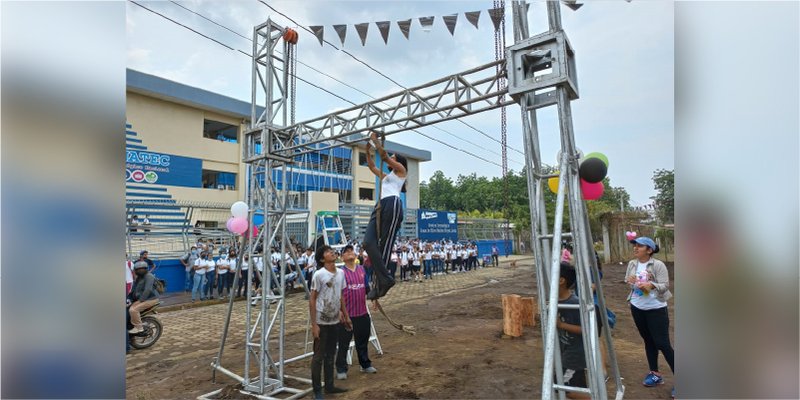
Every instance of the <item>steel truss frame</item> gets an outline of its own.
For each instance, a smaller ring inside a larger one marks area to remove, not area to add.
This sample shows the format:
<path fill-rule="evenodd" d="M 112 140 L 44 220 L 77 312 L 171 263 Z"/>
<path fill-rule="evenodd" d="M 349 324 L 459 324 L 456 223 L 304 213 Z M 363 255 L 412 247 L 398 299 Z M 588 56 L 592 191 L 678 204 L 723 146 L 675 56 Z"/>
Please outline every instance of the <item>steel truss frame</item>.
<path fill-rule="evenodd" d="M 391 134 L 486 111 L 514 103 L 521 107 L 532 225 L 532 247 L 534 251 L 545 354 L 541 397 L 551 400 L 556 394 L 563 399 L 566 391 L 584 392 L 596 399 L 607 399 L 600 353 L 591 281 L 599 282 L 598 270 L 593 261 L 592 244 L 585 204 L 581 198 L 578 161 L 572 124 L 570 101 L 578 97 L 574 56 L 561 26 L 560 4 L 557 0 L 547 0 L 548 32 L 530 38 L 528 30 L 527 3 L 515 0 L 512 5 L 515 44 L 506 49 L 506 60 L 513 60 L 510 66 L 503 60 L 493 62 L 359 105 L 299 123 L 290 120 L 289 110 L 295 103 L 290 86 L 288 50 L 284 41 L 284 58 L 279 58 L 273 53 L 285 30 L 270 20 L 254 28 L 251 127 L 245 132 L 243 161 L 247 163 L 250 180 L 248 196 L 251 212 L 263 206 L 266 215 L 264 227 L 256 240 L 251 239 L 247 246 L 252 264 L 274 244 L 286 255 L 288 244 L 285 220 L 293 211 L 287 208 L 288 185 L 277 188 L 272 179 L 273 170 L 282 171 L 285 184 L 287 170 L 297 155 L 360 142 L 368 130 L 379 129 Z M 246 346 L 244 376 L 239 376 L 220 365 L 233 307 L 231 299 L 218 356 L 212 364 L 212 368 L 241 382 L 246 393 L 265 399 L 286 391 L 294 399 L 311 391 L 291 388 L 284 383 L 287 377 L 308 384 L 311 380 L 285 375 L 285 363 L 305 358 L 308 354 L 286 359 L 284 346 L 285 324 L 285 257 L 281 258 L 279 293 L 264 293 L 254 319 L 255 307 L 250 306 L 252 280 L 248 281 L 248 299 L 246 307 Z M 560 244 L 562 236 L 574 239 L 580 304 L 575 307 L 580 310 L 589 386 L 585 389 L 565 386 L 560 373 L 561 360 L 556 329 Z M 542 172 L 536 109 L 556 104 L 558 109 L 562 156 L 559 163 L 561 173 L 553 234 L 549 234 L 543 194 L 545 176 Z M 607 346 L 618 399 L 624 394 L 605 312 L 601 312 L 604 338 Z M 564 232 L 561 224 L 565 201 L 569 206 L 571 232 Z M 597 285 L 599 308 L 606 310 L 601 285 Z M 277 351 L 272 351 L 269 336 L 277 331 Z M 498 81 L 509 76 L 509 88 L 499 88 Z M 265 283 L 273 280 L 271 268 L 265 268 Z M 251 370 L 251 356 L 258 361 L 258 370 Z M 515 100 L 503 100 L 509 92 Z M 263 112 L 258 112 L 258 104 L 263 104 Z M 255 252 L 258 243 L 263 251 Z M 277 64 L 284 66 L 280 74 Z"/>

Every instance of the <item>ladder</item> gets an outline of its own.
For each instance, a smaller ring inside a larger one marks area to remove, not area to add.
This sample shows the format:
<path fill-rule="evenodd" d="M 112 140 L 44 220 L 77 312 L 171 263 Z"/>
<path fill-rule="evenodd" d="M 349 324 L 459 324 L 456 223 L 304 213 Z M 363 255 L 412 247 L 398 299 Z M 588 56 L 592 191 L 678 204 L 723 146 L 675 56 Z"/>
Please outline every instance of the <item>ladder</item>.
<path fill-rule="evenodd" d="M 339 253 L 347 245 L 347 241 L 343 226 L 338 211 L 319 211 L 316 215 L 316 231 L 314 235 L 315 251 L 320 244 L 318 238 L 322 238 L 322 244 L 330 246 Z M 383 354 L 371 314 L 367 308 L 371 323 L 369 341 L 379 354 Z M 352 365 L 352 352 L 355 345 L 354 340 L 351 340 L 349 347 L 347 358 L 347 364 Z M 309 340 L 310 328 L 310 320 L 307 325 L 306 334 L 306 351 L 308 351 Z M 337 268 L 343 268 L 344 264 L 339 258 L 336 263 Z"/>

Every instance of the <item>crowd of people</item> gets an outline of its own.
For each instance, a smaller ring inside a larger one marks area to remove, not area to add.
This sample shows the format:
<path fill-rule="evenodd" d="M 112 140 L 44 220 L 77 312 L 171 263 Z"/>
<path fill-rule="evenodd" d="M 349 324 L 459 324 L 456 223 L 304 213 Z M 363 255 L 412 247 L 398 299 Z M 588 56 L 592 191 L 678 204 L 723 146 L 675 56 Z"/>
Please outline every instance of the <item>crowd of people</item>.
<path fill-rule="evenodd" d="M 225 299 L 231 296 L 244 297 L 248 278 L 253 280 L 253 290 L 260 292 L 265 261 L 271 266 L 274 277 L 269 287 L 276 289 L 283 257 L 286 266 L 285 273 L 286 289 L 291 290 L 304 283 L 310 289 L 313 275 L 317 268 L 313 247 L 304 247 L 294 243 L 293 250 L 282 254 L 279 248 L 271 248 L 264 257 L 255 256 L 252 264 L 245 253 L 239 266 L 237 259 L 237 246 L 218 246 L 211 240 L 199 239 L 180 260 L 185 269 L 184 291 L 191 294 L 192 302 L 215 299 Z M 387 267 L 392 279 L 398 278 L 402 282 L 422 282 L 440 275 L 468 272 L 489 266 L 499 266 L 500 249 L 496 246 L 492 247 L 491 255 L 480 256 L 475 242 L 427 241 L 416 238 L 405 238 L 398 241 L 393 247 Z M 353 246 L 356 257 L 355 262 L 365 268 L 367 286 L 373 277 L 372 262 L 362 243 L 351 240 L 348 245 Z M 152 262 L 143 251 L 145 261 L 152 267 Z M 259 274 L 249 273 L 251 263 Z M 234 288 L 234 279 L 237 274 L 239 278 Z"/>

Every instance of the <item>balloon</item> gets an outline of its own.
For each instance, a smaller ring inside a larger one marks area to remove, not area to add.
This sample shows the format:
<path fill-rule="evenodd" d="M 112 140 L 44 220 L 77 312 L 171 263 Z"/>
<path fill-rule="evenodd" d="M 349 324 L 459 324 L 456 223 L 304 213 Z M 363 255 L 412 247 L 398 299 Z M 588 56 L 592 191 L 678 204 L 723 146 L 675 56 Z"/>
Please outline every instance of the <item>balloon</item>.
<path fill-rule="evenodd" d="M 599 152 L 593 152 L 586 155 L 586 158 L 598 158 L 602 160 L 604 164 L 605 164 L 607 168 L 609 164 L 608 158 L 603 154 Z"/>
<path fill-rule="evenodd" d="M 251 237 L 257 237 L 259 231 L 258 230 L 257 226 L 254 225 L 251 230 Z"/>
<path fill-rule="evenodd" d="M 548 186 L 551 191 L 552 192 L 558 194 L 559 177 L 550 177 L 547 182 Z"/>
<path fill-rule="evenodd" d="M 626 232 L 626 237 L 628 241 L 634 240 L 635 239 L 637 235 L 636 232 Z"/>
<path fill-rule="evenodd" d="M 592 183 L 581 179 L 581 190 L 583 194 L 583 198 L 586 200 L 595 200 L 600 198 L 603 194 L 604 190 L 604 186 L 602 182 Z"/>
<path fill-rule="evenodd" d="M 593 158 L 586 158 L 580 163 L 579 172 L 581 179 L 591 183 L 597 183 L 602 181 L 606 177 L 607 171 L 607 167 L 603 160 L 599 158 L 591 157 Z"/>
<path fill-rule="evenodd" d="M 244 218 L 234 217 L 230 224 L 231 229 L 230 230 L 234 233 L 241 235 L 247 230 L 248 224 L 247 219 Z"/>
<path fill-rule="evenodd" d="M 233 221 L 234 217 L 231 217 L 227 220 L 226 225 L 227 230 L 232 232 L 231 223 Z"/>
<path fill-rule="evenodd" d="M 231 213 L 234 217 L 241 218 L 246 218 L 249 210 L 248 206 L 245 202 L 241 201 L 236 201 L 231 207 Z"/>

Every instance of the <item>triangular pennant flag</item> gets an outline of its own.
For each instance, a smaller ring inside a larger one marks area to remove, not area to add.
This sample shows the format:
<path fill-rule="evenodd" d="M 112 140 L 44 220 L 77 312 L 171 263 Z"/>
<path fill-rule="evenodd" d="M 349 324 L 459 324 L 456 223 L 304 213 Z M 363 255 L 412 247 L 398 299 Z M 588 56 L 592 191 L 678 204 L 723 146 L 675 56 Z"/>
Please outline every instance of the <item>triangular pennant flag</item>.
<path fill-rule="evenodd" d="M 384 40 L 385 44 L 388 44 L 388 36 L 390 28 L 390 21 L 382 21 L 380 22 L 376 22 L 376 24 L 381 34 L 381 35 Z"/>
<path fill-rule="evenodd" d="M 368 30 L 369 23 L 362 23 L 360 24 L 356 24 L 355 27 L 360 38 L 363 46 L 365 45 L 365 42 Z"/>
<path fill-rule="evenodd" d="M 409 35 L 411 23 L 412 19 L 408 19 L 408 20 L 401 21 L 397 21 L 397 24 L 401 32 L 407 38 L 405 39 L 409 39 Z"/>
<path fill-rule="evenodd" d="M 420 17 L 419 20 L 421 26 L 422 26 L 423 30 L 427 32 L 431 30 L 434 20 L 435 16 L 432 16 L 428 17 Z"/>
<path fill-rule="evenodd" d="M 503 20 L 504 16 L 504 8 L 494 8 L 488 10 L 489 14 L 490 17 L 494 25 L 494 30 L 498 30 L 500 26 L 500 22 Z"/>
<path fill-rule="evenodd" d="M 345 39 L 346 37 L 347 25 L 333 25 L 334 30 L 336 31 L 341 41 L 342 45 L 344 45 Z"/>
<path fill-rule="evenodd" d="M 320 43 L 321 47 L 323 44 L 323 39 L 324 27 L 322 26 L 309 26 L 309 28 L 318 39 Z"/>
<path fill-rule="evenodd" d="M 458 14 L 452 14 L 454 15 L 443 16 L 442 18 L 447 28 L 451 34 L 451 36 L 454 35 L 454 30 L 457 22 Z"/>
<path fill-rule="evenodd" d="M 474 11 L 472 12 L 465 12 L 465 16 L 468 21 L 476 28 L 478 28 L 478 23 L 480 15 L 480 11 Z"/>

